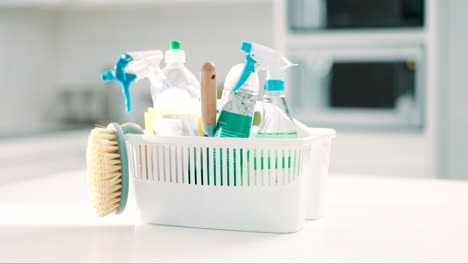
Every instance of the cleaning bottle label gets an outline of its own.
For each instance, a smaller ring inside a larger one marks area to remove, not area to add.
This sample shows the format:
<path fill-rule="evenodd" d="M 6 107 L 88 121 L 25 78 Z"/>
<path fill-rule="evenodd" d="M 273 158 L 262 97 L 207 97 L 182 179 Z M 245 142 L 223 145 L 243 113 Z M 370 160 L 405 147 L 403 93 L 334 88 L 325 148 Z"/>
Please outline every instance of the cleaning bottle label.
<path fill-rule="evenodd" d="M 216 137 L 238 137 L 249 138 L 250 133 L 257 96 L 241 92 L 234 92 L 225 90 L 226 94 L 223 94 L 223 98 L 226 98 L 218 120 L 217 127 L 215 134 Z"/>
<path fill-rule="evenodd" d="M 245 138 L 249 137 L 253 118 L 252 116 L 247 116 L 239 114 L 226 111 L 222 110 L 220 114 L 218 121 L 218 129 L 216 130 L 215 137 L 240 137 Z"/>

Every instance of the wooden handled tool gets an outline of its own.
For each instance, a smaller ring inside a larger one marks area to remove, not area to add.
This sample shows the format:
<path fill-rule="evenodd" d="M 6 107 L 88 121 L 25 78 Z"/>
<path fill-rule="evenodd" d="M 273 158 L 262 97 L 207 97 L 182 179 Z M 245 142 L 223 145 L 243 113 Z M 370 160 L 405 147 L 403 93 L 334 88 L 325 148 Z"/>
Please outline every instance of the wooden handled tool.
<path fill-rule="evenodd" d="M 216 108 L 217 96 L 216 73 L 214 64 L 211 62 L 206 62 L 202 65 L 201 72 L 200 80 L 201 88 L 201 105 L 202 115 L 203 131 L 205 136 L 214 136 L 214 132 L 216 127 L 216 122 L 217 106 Z"/>

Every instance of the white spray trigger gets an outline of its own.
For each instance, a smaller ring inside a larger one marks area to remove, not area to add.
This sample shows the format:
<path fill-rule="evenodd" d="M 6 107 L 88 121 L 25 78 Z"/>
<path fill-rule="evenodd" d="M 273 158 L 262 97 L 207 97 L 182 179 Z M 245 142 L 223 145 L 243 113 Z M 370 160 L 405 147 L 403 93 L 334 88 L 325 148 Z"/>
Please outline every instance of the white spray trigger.
<path fill-rule="evenodd" d="M 275 50 L 271 48 L 255 43 L 249 42 L 242 42 L 241 49 L 247 53 L 245 65 L 243 72 L 233 90 L 234 91 L 238 89 L 247 79 L 250 73 L 258 71 L 263 70 L 267 72 L 266 81 L 273 80 L 284 80 L 284 69 L 294 66 L 298 64 L 294 64 Z"/>
<path fill-rule="evenodd" d="M 133 59 L 128 65 L 126 69 L 128 72 L 133 73 L 137 75 L 136 82 L 147 77 L 151 70 L 155 69 L 160 67 L 160 64 L 164 56 L 162 50 L 149 50 L 147 51 L 141 51 L 127 52 Z"/>
<path fill-rule="evenodd" d="M 291 67 L 298 66 L 298 64 L 295 64 L 288 60 L 286 57 L 282 56 L 281 58 L 282 60 L 286 65 L 282 67 L 281 66 L 281 70 L 284 70 Z"/>

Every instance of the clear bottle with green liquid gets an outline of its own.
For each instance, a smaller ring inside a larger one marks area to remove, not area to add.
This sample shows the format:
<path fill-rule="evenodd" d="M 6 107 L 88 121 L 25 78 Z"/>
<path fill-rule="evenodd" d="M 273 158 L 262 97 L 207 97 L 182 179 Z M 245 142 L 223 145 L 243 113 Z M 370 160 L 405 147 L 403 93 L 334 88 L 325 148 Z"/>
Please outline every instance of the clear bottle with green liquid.
<path fill-rule="evenodd" d="M 280 80 L 268 80 L 265 85 L 265 93 L 263 99 L 263 107 L 261 123 L 256 138 L 297 138 L 296 127 L 289 111 L 285 98 L 284 85 L 284 81 Z"/>

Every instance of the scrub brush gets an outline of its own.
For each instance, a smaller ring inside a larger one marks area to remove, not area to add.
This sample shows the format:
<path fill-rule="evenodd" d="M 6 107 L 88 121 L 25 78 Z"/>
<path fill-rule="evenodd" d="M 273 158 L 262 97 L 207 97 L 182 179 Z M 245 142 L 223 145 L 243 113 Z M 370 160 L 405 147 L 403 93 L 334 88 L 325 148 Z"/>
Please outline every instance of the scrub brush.
<path fill-rule="evenodd" d="M 120 126 L 116 123 L 112 123 L 106 128 L 96 128 L 91 131 L 88 142 L 87 151 L 87 159 L 89 194 L 96 213 L 100 216 L 106 216 L 114 212 L 118 214 L 123 212 L 127 203 L 129 178 L 127 152 L 124 135 L 127 133 L 142 134 L 142 129 L 135 124 L 129 123 Z"/>

